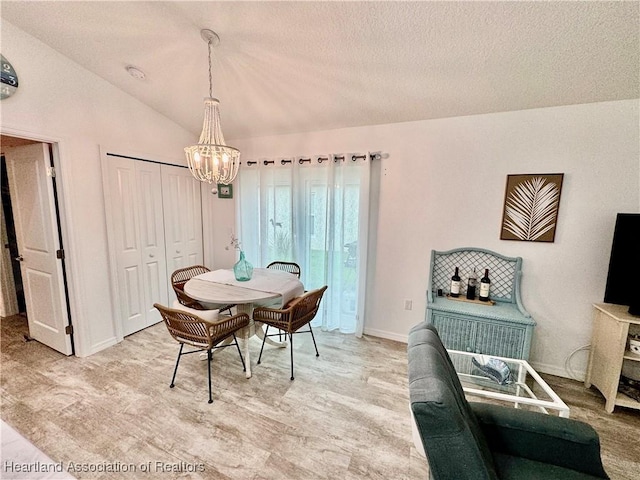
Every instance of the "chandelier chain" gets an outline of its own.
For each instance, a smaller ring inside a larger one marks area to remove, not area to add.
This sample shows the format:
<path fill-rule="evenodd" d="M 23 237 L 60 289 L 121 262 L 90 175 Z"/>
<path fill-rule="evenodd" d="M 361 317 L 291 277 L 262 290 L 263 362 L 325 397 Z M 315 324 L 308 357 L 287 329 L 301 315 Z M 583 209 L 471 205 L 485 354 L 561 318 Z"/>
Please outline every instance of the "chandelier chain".
<path fill-rule="evenodd" d="M 211 45 L 212 41 L 210 40 L 207 42 L 208 46 L 208 53 L 209 73 L 209 97 L 213 97 L 212 92 L 212 63 L 211 56 L 212 58 L 211 51 Z"/>

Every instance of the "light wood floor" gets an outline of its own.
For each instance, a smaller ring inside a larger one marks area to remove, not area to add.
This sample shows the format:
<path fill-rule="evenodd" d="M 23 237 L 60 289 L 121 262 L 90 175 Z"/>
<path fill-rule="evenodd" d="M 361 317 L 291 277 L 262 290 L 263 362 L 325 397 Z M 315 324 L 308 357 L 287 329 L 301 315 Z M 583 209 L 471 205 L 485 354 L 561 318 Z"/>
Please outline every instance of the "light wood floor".
<path fill-rule="evenodd" d="M 235 348 L 227 348 L 214 354 L 213 371 L 214 404 L 207 404 L 206 361 L 198 360 L 198 354 L 183 357 L 173 390 L 169 386 L 178 347 L 161 323 L 124 339 L 122 343 L 87 358 L 65 357 L 36 342 L 25 342 L 26 320 L 19 316 L 1 319 L 1 417 L 56 462 L 93 465 L 134 465 L 136 473 L 73 473 L 77 478 L 165 478 L 248 479 L 428 479 L 427 464 L 412 445 L 408 399 L 405 344 L 367 336 L 361 339 L 336 333 L 316 332 L 320 357 L 316 359 L 310 335 L 295 336 L 296 380 L 289 381 L 289 350 L 266 346 L 261 366 L 255 364 L 261 343 L 252 339 L 253 378 L 246 380 Z M 640 474 L 640 411 L 617 409 L 613 415 L 605 414 L 603 397 L 594 389 L 586 390 L 582 383 L 550 376 L 544 377 L 571 408 L 571 417 L 589 422 L 600 434 L 605 468 L 613 479 L 638 479 Z M 152 475 L 143 474 L 141 466 L 151 462 Z"/>

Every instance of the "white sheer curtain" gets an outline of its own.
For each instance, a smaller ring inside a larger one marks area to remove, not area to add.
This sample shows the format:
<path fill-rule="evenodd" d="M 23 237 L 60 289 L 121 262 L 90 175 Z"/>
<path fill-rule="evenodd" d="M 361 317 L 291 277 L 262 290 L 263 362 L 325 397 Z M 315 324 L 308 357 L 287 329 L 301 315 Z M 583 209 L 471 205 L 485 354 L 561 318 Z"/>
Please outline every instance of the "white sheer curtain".
<path fill-rule="evenodd" d="M 239 206 L 238 215 L 239 235 L 246 257 L 254 266 L 263 267 L 276 260 L 297 262 L 300 266 L 305 289 L 311 290 L 325 285 L 329 287 L 323 298 L 321 310 L 312 324 L 326 330 L 335 330 L 360 336 L 363 329 L 369 208 L 370 154 L 320 155 L 312 157 L 265 159 L 254 162 L 244 162 L 239 174 Z"/>

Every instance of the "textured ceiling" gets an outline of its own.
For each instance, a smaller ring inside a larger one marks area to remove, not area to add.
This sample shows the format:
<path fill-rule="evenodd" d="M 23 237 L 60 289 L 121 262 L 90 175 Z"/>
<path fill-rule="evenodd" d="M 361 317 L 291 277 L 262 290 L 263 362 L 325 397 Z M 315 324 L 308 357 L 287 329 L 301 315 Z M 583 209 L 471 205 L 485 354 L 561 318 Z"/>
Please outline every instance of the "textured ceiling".
<path fill-rule="evenodd" d="M 200 28 L 210 28 L 221 36 L 221 44 L 214 49 L 213 94 L 220 99 L 223 129 L 228 139 L 308 131 L 633 98 L 640 98 L 640 2 L 386 2 L 65 2 L 1 1 L 1 17 L 198 135 L 203 115 L 202 99 L 208 94 L 207 46 L 200 36 Z M 124 68 L 133 64 L 147 74 L 143 82 L 130 77 Z"/>

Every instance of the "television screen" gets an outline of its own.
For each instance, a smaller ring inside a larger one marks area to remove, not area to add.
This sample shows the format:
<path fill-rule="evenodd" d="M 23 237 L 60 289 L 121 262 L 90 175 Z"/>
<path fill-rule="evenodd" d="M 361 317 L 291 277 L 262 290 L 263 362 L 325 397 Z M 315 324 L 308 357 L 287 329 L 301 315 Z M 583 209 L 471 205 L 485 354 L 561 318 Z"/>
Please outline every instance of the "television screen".
<path fill-rule="evenodd" d="M 640 214 L 626 213 L 618 213 L 616 221 L 607 279 L 604 301 L 608 303 L 630 306 L 629 311 L 632 315 L 640 315 L 640 283 L 637 277 L 640 272 Z"/>

